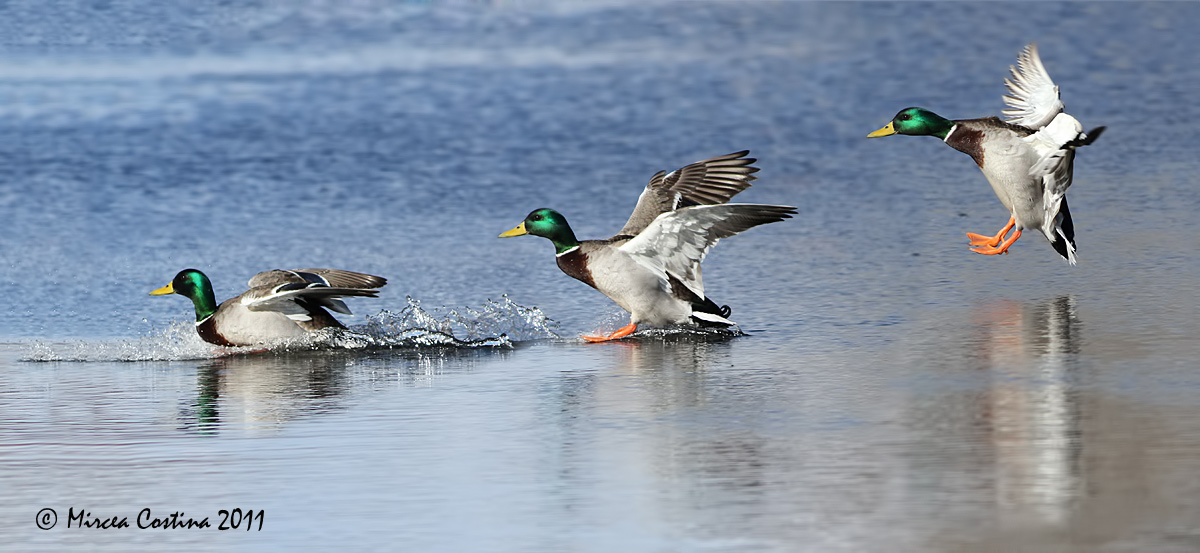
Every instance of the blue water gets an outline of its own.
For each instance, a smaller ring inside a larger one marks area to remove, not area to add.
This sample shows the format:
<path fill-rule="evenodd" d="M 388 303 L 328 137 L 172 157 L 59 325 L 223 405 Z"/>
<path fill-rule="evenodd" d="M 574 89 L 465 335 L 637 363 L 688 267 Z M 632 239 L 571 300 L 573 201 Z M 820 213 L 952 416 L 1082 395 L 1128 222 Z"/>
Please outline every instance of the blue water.
<path fill-rule="evenodd" d="M 314 2 L 284 3 L 0 3 L 0 284 L 0 535 L 23 550 L 318 549 L 460 551 L 1200 551 L 1200 379 L 1199 264 L 1190 249 L 1200 222 L 1195 135 L 1200 6 L 1186 3 L 454 2 L 450 3 Z M 536 207 L 558 208 L 581 237 L 607 237 L 619 229 L 651 174 L 748 147 L 763 172 L 738 201 L 796 205 L 799 216 L 722 241 L 705 262 L 706 291 L 732 311 L 746 337 L 645 334 L 624 344 L 583 345 L 574 336 L 624 324 L 626 315 L 606 298 L 560 273 L 544 239 L 496 239 Z M 1072 115 L 1106 134 L 1079 154 L 1070 196 L 1081 264 L 1070 268 L 1039 236 L 1027 235 L 1005 257 L 973 255 L 962 233 L 997 231 L 1007 215 L 970 159 L 927 138 L 865 139 L 903 107 L 920 105 L 958 119 L 999 113 L 1007 67 L 1034 40 Z M 220 358 L 192 334 L 187 300 L 147 296 L 185 266 L 205 270 L 222 299 L 239 293 L 253 274 L 271 268 L 336 267 L 388 277 L 380 298 L 350 301 L 352 334 L 317 347 Z M 265 509 L 262 532 L 65 528 L 70 507 L 133 519 L 141 508 L 214 518 L 218 509 Z M 57 510 L 58 527 L 39 531 L 33 520 L 42 507 Z"/>

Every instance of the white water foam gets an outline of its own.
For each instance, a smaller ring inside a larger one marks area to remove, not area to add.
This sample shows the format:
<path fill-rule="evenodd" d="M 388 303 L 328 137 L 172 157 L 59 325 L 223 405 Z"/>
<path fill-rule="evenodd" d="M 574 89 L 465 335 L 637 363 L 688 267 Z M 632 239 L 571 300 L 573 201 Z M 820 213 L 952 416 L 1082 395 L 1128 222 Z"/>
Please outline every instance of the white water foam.
<path fill-rule="evenodd" d="M 437 346 L 460 347 L 511 347 L 515 342 L 557 338 L 558 323 L 546 317 L 539 308 L 528 308 L 511 301 L 507 296 L 502 296 L 501 301 L 488 300 L 481 308 L 423 309 L 419 301 L 407 296 L 408 306 L 398 312 L 384 310 L 368 319 L 367 324 L 350 327 L 348 332 L 332 334 L 333 345 L 346 348 L 363 347 L 424 347 Z"/>

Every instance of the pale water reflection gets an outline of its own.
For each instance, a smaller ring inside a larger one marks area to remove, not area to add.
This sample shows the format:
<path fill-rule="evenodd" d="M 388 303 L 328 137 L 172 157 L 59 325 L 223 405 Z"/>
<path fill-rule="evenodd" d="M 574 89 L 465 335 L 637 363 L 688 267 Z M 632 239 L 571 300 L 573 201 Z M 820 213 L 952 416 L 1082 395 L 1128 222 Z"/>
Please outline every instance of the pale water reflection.
<path fill-rule="evenodd" d="M 982 422 L 987 426 L 996 459 L 996 493 L 999 506 L 1017 517 L 1027 517 L 1055 524 L 1066 522 L 1075 501 L 1083 492 L 1079 461 L 1084 443 L 1078 401 L 1078 360 L 1080 329 L 1073 298 L 1065 296 L 1042 302 L 1019 303 L 1007 300 L 982 306 L 971 323 L 979 335 L 977 342 L 983 363 L 991 369 L 991 384 L 980 405 Z"/>
<path fill-rule="evenodd" d="M 390 386 L 400 383 L 407 386 L 427 386 L 448 372 L 469 371 L 475 360 L 493 357 L 502 358 L 512 352 L 505 350 L 480 351 L 443 347 L 394 350 L 379 348 L 371 350 L 325 350 L 259 353 L 221 357 L 201 362 L 196 368 L 196 392 L 179 409 L 180 430 L 198 433 L 230 433 L 249 436 L 279 432 L 294 419 L 321 416 L 346 408 L 345 403 L 365 389 Z"/>
<path fill-rule="evenodd" d="M 938 387 L 920 394 L 908 424 L 917 432 L 920 463 L 906 479 L 925 483 L 918 495 L 939 505 L 958 504 L 960 509 L 940 514 L 950 521 L 927 545 L 946 551 L 1007 551 L 1022 547 L 1038 551 L 1190 551 L 1200 548 L 1200 502 L 1181 498 L 1200 490 L 1192 474 L 1200 465 L 1200 429 L 1196 428 L 1200 410 L 1195 402 L 1150 401 L 1136 390 L 1109 387 L 1116 373 L 1139 370 L 1136 366 L 1099 359 L 1090 351 L 1106 347 L 1091 327 L 1105 327 L 1104 321 L 1088 324 L 1072 295 L 1040 300 L 982 302 L 966 313 L 960 323 L 943 326 L 939 355 L 961 359 Z M 1143 539 L 1158 544 L 1147 549 Z M 930 369 L 941 371 L 936 359 Z"/>
<path fill-rule="evenodd" d="M 278 429 L 282 423 L 303 415 L 316 415 L 338 408 L 340 398 L 347 390 L 354 360 L 343 355 L 319 352 L 313 354 L 296 354 L 283 357 L 256 355 L 216 358 L 196 367 L 196 397 L 180 410 L 180 428 L 199 432 L 217 432 L 223 427 L 239 429 L 239 433 Z"/>

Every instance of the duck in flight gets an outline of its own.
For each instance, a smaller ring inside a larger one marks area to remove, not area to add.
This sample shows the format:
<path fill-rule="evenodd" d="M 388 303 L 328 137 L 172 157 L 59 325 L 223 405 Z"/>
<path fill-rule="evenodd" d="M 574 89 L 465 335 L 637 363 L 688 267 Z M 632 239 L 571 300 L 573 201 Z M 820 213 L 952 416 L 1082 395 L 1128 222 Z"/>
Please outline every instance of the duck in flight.
<path fill-rule="evenodd" d="M 1036 44 L 1029 44 L 1019 55 L 1017 67 L 1010 67 L 1012 77 L 1005 81 L 1008 91 L 1004 100 L 1009 109 L 1003 110 L 1006 121 L 994 116 L 980 119 L 948 120 L 924 108 L 914 107 L 902 110 L 884 127 L 871 133 L 867 137 L 881 137 L 895 134 L 936 136 L 951 147 L 971 156 L 986 177 L 996 195 L 1010 214 L 1009 220 L 997 234 L 991 236 L 967 233 L 970 245 L 976 253 L 991 255 L 1006 253 L 1026 229 L 1035 229 L 1048 239 L 1055 250 L 1072 265 L 1076 264 L 1076 240 L 1066 193 L 1072 182 L 1075 149 L 1092 143 L 1106 127 L 1098 127 L 1084 134 L 1082 124 L 1065 112 L 1058 89 L 1047 73 L 1041 61 Z"/>

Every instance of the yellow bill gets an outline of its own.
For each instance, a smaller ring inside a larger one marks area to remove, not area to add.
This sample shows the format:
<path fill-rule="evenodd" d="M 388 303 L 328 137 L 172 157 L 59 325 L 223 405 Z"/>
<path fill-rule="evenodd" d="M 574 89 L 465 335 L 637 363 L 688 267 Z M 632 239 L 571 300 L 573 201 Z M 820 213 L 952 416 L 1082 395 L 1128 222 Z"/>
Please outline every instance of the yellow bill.
<path fill-rule="evenodd" d="M 154 290 L 148 293 L 153 296 L 166 295 L 171 294 L 175 292 L 173 288 L 173 283 L 169 283 L 165 286 Z"/>
<path fill-rule="evenodd" d="M 499 235 L 499 237 L 511 237 L 524 235 L 528 234 L 524 221 L 516 227 Z"/>
<path fill-rule="evenodd" d="M 867 135 L 867 137 L 881 137 L 896 134 L 894 127 L 893 122 L 889 122 L 886 126 Z"/>

